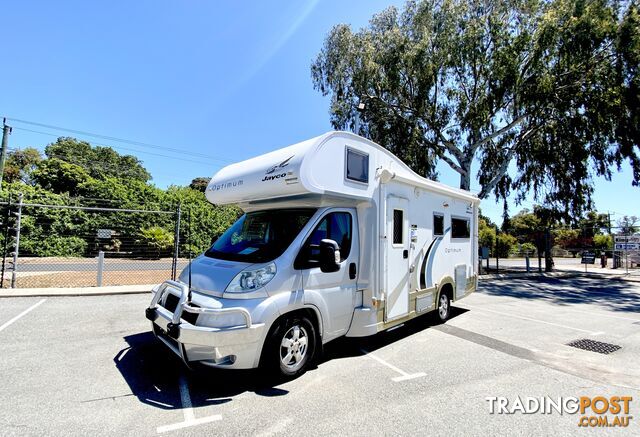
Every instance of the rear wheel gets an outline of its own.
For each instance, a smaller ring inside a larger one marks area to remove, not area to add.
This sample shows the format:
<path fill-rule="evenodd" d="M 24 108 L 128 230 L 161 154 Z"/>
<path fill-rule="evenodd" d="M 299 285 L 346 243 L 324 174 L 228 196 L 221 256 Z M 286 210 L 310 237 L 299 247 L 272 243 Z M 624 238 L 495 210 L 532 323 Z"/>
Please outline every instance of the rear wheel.
<path fill-rule="evenodd" d="M 281 321 L 271 334 L 266 352 L 266 365 L 279 374 L 286 377 L 295 377 L 300 375 L 305 372 L 315 356 L 316 346 L 316 330 L 312 322 L 306 316 L 294 316 L 287 317 Z"/>
<path fill-rule="evenodd" d="M 449 319 L 450 313 L 450 300 L 448 295 L 443 291 L 440 295 L 438 303 L 438 311 L 437 309 L 439 319 L 442 323 Z"/>

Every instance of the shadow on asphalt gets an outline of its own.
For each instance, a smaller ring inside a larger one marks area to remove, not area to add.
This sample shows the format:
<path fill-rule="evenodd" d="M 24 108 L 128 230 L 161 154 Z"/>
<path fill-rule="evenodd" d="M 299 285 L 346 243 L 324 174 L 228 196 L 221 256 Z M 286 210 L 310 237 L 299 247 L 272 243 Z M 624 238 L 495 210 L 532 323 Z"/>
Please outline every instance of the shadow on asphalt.
<path fill-rule="evenodd" d="M 613 311 L 630 312 L 640 312 L 640 294 L 637 290 L 637 284 L 621 280 L 611 279 L 596 279 L 588 277 L 556 278 L 550 277 L 518 278 L 508 279 L 510 285 L 505 288 L 505 280 L 485 281 L 480 284 L 479 291 L 494 296 L 505 296 L 523 299 L 536 300 L 542 300 L 561 305 L 586 304 L 594 304 Z"/>
<path fill-rule="evenodd" d="M 259 369 L 244 370 L 204 369 L 191 370 L 150 332 L 144 332 L 125 337 L 128 347 L 121 350 L 114 358 L 115 365 L 129 386 L 133 394 L 143 403 L 162 409 L 183 409 L 179 382 L 187 383 L 192 407 L 222 404 L 232 401 L 233 397 L 245 392 L 252 392 L 259 396 L 271 397 L 287 395 L 289 391 L 278 387 L 288 381 L 271 375 Z M 319 360 L 319 364 L 332 360 L 364 355 L 364 350 L 371 352 L 433 326 L 440 324 L 434 312 L 408 322 L 395 329 L 364 338 L 340 338 L 325 345 L 323 357 Z M 461 308 L 451 307 L 451 318 L 455 317 L 467 311 Z M 309 372 L 315 372 L 313 367 Z"/>

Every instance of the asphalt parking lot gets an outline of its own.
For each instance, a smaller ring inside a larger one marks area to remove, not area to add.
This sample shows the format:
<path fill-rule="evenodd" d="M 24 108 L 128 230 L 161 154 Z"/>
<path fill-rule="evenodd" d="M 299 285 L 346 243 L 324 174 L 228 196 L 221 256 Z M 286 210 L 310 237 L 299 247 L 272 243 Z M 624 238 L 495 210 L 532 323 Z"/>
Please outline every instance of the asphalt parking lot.
<path fill-rule="evenodd" d="M 205 435 L 406 435 L 410 434 L 447 435 L 568 435 L 580 433 L 622 435 L 640 434 L 640 283 L 584 278 L 542 280 L 498 280 L 483 284 L 478 292 L 456 304 L 451 321 L 438 326 L 433 317 L 423 317 L 400 328 L 367 339 L 335 341 L 327 346 L 324 360 L 317 367 L 294 381 L 275 381 L 258 371 L 222 371 L 190 372 L 153 337 L 143 311 L 151 295 L 38 298 L 9 298 L 0 300 L 0 366 L 2 373 L 0 404 L 0 434 L 5 435 Z M 490 415 L 486 398 L 492 396 L 615 396 L 633 396 L 631 422 L 627 428 L 579 429 L 577 415 L 541 414 Z M 607 356 L 566 346 L 567 342 L 585 338 L 621 345 L 621 349 Z"/>

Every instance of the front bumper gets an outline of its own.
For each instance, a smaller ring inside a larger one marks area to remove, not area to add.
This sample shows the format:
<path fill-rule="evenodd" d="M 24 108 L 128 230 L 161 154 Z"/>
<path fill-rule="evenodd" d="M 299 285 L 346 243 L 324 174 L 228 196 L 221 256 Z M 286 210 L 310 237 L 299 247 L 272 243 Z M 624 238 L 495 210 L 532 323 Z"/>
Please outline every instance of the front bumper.
<path fill-rule="evenodd" d="M 145 314 L 152 324 L 154 334 L 186 363 L 197 361 L 213 367 L 236 368 L 249 368 L 258 367 L 265 325 L 252 323 L 251 313 L 244 307 L 223 307 L 218 300 L 211 298 L 220 308 L 212 308 L 195 305 L 189 301 L 189 291 L 186 285 L 176 281 L 165 281 L 157 290 Z M 198 321 L 201 315 L 205 315 L 209 321 L 217 318 L 221 319 L 229 315 L 240 315 L 244 323 L 239 325 L 224 327 L 199 326 Z M 169 295 L 177 296 L 178 302 L 174 309 L 163 307 Z"/>

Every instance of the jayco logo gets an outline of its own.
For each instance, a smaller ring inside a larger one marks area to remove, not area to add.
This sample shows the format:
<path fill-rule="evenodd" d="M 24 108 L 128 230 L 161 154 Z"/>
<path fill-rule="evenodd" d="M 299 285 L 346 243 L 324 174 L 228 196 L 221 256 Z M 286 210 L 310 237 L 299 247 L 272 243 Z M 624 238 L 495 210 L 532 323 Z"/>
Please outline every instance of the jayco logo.
<path fill-rule="evenodd" d="M 281 173 L 281 174 L 269 176 L 265 176 L 262 180 L 262 181 L 266 181 L 273 180 L 287 176 L 286 175 L 286 173 Z"/>
<path fill-rule="evenodd" d="M 285 167 L 289 164 L 289 161 L 296 155 L 292 155 L 291 157 L 280 163 L 267 169 L 265 173 L 267 174 L 271 174 L 275 172 L 276 170 L 281 169 Z M 262 180 L 266 180 L 268 179 L 264 179 Z"/>

